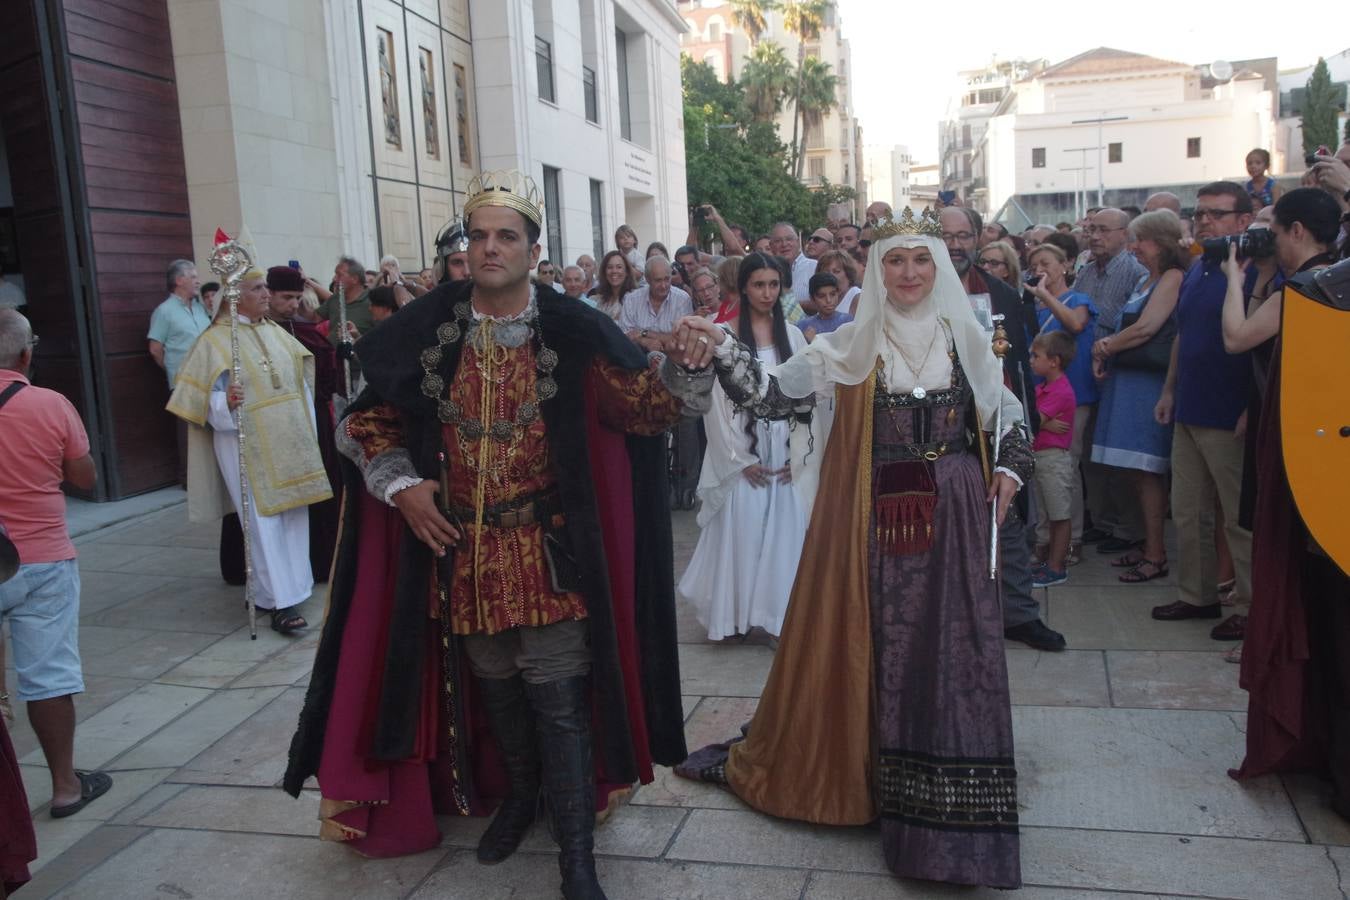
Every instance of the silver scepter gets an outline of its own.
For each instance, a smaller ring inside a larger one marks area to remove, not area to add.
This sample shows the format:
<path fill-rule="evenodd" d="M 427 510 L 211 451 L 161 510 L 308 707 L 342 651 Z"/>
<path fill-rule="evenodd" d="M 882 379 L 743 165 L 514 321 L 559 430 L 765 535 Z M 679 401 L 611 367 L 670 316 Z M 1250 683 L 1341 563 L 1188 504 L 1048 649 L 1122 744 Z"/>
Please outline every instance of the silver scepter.
<path fill-rule="evenodd" d="M 352 383 L 350 355 L 347 351 L 342 357 L 343 375 L 343 390 L 340 406 L 336 397 L 334 402 L 335 410 L 335 420 L 340 419 L 345 413 L 345 408 L 351 402 Z M 337 288 L 338 326 L 339 330 L 338 339 L 339 344 L 350 344 L 344 287 L 340 283 Z"/>
<path fill-rule="evenodd" d="M 1003 325 L 1005 316 L 997 314 L 992 316 L 995 328 L 992 340 L 992 350 L 998 361 L 1000 378 L 1000 390 L 997 397 L 992 444 L 992 449 L 989 472 L 992 486 L 996 473 L 996 468 L 1001 444 L 1002 422 L 1002 398 L 1004 358 L 1010 349 L 1010 343 Z M 997 580 L 997 573 L 999 538 L 999 526 L 998 517 L 999 499 L 996 493 L 991 508 L 989 562 L 989 580 Z"/>
<path fill-rule="evenodd" d="M 216 245 L 210 260 L 210 268 L 221 280 L 230 315 L 231 369 L 231 385 L 242 385 L 242 369 L 239 342 L 238 303 L 243 276 L 252 266 L 252 259 L 243 246 L 232 240 Z M 232 410 L 238 438 L 240 494 L 240 516 L 244 547 L 245 577 L 245 596 L 251 640 L 257 640 L 256 609 L 254 595 L 255 582 L 252 555 L 251 522 L 251 503 L 246 452 L 246 434 L 242 405 Z"/>

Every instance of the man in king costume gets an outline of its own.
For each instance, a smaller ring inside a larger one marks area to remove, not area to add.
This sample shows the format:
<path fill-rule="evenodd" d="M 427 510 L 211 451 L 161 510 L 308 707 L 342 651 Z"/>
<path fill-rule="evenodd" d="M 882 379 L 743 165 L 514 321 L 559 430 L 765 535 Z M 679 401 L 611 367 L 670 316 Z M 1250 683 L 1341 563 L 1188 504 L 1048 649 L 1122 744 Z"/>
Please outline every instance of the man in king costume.
<path fill-rule="evenodd" d="M 323 835 L 373 857 L 420 852 L 440 843 L 433 812 L 482 816 L 504 798 L 477 851 L 482 863 L 500 862 L 515 850 L 535 817 L 541 787 L 553 817 L 565 898 L 602 898 L 592 854 L 595 812 L 635 782 L 652 780 L 652 763 L 673 764 L 685 755 L 674 616 L 672 548 L 662 434 L 685 412 L 698 415 L 705 409 L 713 372 L 691 375 L 668 360 L 658 368 L 605 317 L 581 302 L 529 284 L 543 218 L 538 190 L 526 175 L 486 172 L 470 183 L 465 212 L 470 279 L 441 284 L 357 342 L 368 385 L 337 429 L 344 457 L 345 507 L 328 613 L 283 787 L 297 797 L 307 777 L 318 774 Z"/>
<path fill-rule="evenodd" d="M 241 516 L 240 435 L 233 413 L 238 409 L 245 436 L 244 447 L 251 504 L 249 512 L 255 604 L 270 615 L 273 629 L 287 635 L 308 624 L 292 608 L 308 599 L 314 586 L 310 563 L 308 506 L 333 496 L 317 445 L 312 399 L 315 373 L 313 355 L 267 316 L 268 294 L 264 272 L 254 269 L 243 275 L 237 304 L 241 382 L 233 385 L 230 310 L 224 301 L 214 323 L 199 337 L 181 366 L 167 410 L 189 423 L 188 509 L 191 522 L 218 521 L 232 510 Z"/>

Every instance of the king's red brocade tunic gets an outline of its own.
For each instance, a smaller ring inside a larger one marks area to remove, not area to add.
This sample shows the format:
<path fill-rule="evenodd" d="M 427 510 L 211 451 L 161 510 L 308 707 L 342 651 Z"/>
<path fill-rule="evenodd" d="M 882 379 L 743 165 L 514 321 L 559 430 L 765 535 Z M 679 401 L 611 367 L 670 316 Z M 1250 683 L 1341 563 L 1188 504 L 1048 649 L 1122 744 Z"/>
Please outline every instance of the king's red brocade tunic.
<path fill-rule="evenodd" d="M 520 626 L 532 627 L 587 617 L 585 600 L 579 593 L 554 593 L 544 554 L 544 526 L 540 523 L 514 528 L 477 527 L 466 517 L 467 531 L 454 554 L 450 599 L 451 630 L 454 634 L 497 633 Z M 449 462 L 450 506 L 476 509 L 480 454 L 486 441 L 489 458 L 483 483 L 483 506 L 490 508 L 544 492 L 555 486 L 544 420 L 540 415 L 524 429 L 516 428 L 510 442 L 466 438 L 455 425 L 442 426 Z M 644 435 L 660 434 L 680 419 L 681 402 L 667 391 L 654 368 L 638 371 L 624 370 L 597 357 L 589 374 L 600 424 L 615 431 Z M 488 421 L 515 421 L 522 402 L 536 399 L 537 365 L 533 341 L 516 348 L 497 348 L 499 362 L 494 366 L 495 400 Z M 396 408 L 384 404 L 351 415 L 346 422 L 347 434 L 361 444 L 367 460 L 404 444 Z M 481 422 L 484 381 L 476 349 L 466 341 L 456 376 L 447 388 L 449 399 L 460 407 L 462 422 Z"/>

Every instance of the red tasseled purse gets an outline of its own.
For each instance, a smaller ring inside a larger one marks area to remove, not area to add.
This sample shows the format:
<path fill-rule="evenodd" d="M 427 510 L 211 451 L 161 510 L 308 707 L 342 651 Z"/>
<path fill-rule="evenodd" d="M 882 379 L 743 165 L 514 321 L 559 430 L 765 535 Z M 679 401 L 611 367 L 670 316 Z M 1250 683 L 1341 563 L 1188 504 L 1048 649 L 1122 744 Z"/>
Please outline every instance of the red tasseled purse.
<path fill-rule="evenodd" d="M 874 476 L 876 537 L 880 551 L 889 556 L 915 555 L 929 550 L 933 542 L 933 517 L 938 497 L 929 462 L 923 460 L 887 462 L 877 468 Z"/>

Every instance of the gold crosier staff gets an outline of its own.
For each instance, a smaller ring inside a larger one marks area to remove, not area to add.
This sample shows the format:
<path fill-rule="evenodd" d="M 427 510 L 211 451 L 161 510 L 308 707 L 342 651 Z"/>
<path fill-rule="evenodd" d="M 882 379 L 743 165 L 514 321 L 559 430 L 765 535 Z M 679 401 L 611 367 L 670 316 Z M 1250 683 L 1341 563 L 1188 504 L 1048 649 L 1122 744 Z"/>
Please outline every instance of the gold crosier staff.
<path fill-rule="evenodd" d="M 238 306 L 240 286 L 244 276 L 254 264 L 247 250 L 237 241 L 227 240 L 216 245 L 210 260 L 210 268 L 221 280 L 226 301 L 230 305 L 231 385 L 242 386 L 242 369 L 239 345 L 239 329 Z M 238 436 L 241 528 L 244 543 L 245 595 L 251 641 L 257 639 L 256 614 L 254 595 L 255 582 L 252 555 L 251 497 L 250 493 L 246 452 L 246 433 L 242 404 L 232 411 Z"/>

